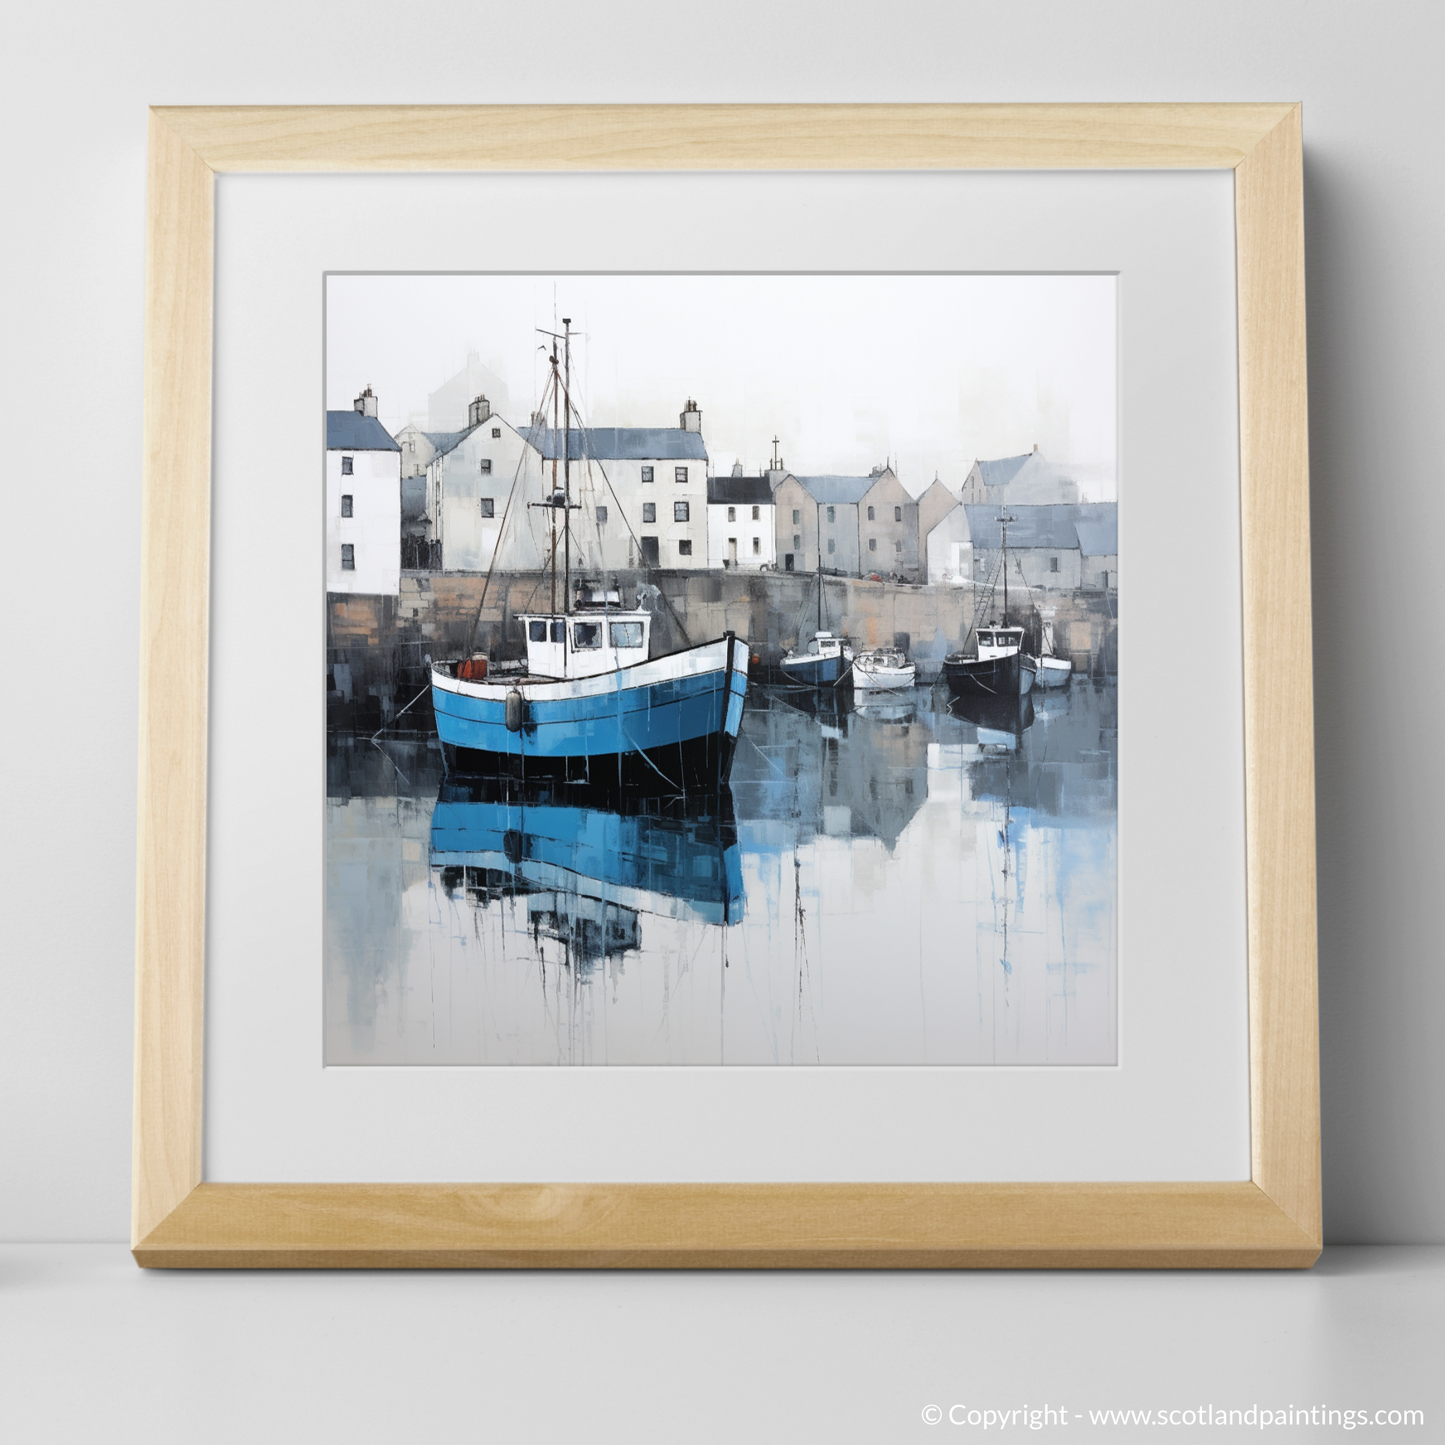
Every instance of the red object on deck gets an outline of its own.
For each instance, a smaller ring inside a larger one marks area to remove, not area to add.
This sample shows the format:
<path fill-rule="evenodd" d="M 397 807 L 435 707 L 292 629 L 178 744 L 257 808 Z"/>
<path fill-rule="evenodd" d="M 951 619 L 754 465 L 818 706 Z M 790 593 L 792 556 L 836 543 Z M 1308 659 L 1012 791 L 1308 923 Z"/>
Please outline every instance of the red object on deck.
<path fill-rule="evenodd" d="M 488 674 L 488 658 L 484 655 L 477 655 L 458 664 L 457 675 L 461 680 L 478 681 L 485 680 Z"/>

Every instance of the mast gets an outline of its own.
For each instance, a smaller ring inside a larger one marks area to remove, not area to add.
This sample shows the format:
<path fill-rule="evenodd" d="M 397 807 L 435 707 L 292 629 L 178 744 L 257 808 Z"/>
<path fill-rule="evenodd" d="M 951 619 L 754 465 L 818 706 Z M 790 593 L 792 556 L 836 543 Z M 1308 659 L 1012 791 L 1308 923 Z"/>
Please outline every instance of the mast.
<path fill-rule="evenodd" d="M 822 631 L 823 615 L 823 585 L 821 517 L 822 503 L 816 503 L 815 508 L 817 519 L 817 599 L 818 609 L 817 630 Z"/>
<path fill-rule="evenodd" d="M 558 415 L 557 361 L 555 339 L 550 358 L 553 375 L 553 401 L 554 443 L 552 463 L 552 484 L 548 500 L 550 508 L 551 545 L 550 549 L 551 595 L 550 614 L 555 617 L 557 612 L 555 562 L 557 549 L 556 524 L 557 463 L 555 443 Z"/>
<path fill-rule="evenodd" d="M 1007 560 L 1007 524 L 1010 519 L 1005 504 L 1002 509 L 1000 518 L 1001 532 L 1001 544 L 1004 587 L 1004 603 L 1002 620 L 1004 627 L 1008 626 L 1008 583 Z"/>
<path fill-rule="evenodd" d="M 564 318 L 564 380 L 562 441 L 564 488 L 564 596 L 564 606 L 569 614 L 572 608 L 570 584 L 570 427 L 571 414 L 570 393 L 570 318 Z"/>

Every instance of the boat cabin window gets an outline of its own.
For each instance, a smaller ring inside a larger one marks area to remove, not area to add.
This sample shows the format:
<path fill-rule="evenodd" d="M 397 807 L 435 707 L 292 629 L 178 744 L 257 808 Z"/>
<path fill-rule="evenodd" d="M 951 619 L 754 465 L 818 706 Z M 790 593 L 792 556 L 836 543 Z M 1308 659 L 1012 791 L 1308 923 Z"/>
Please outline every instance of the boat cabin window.
<path fill-rule="evenodd" d="M 545 621 L 532 619 L 529 623 L 529 642 L 545 642 L 547 634 L 547 625 Z"/>
<path fill-rule="evenodd" d="M 551 622 L 551 642 L 559 644 L 565 642 L 565 623 L 559 620 Z"/>
<path fill-rule="evenodd" d="M 573 647 L 577 650 L 599 649 L 602 645 L 602 631 L 601 624 L 597 622 L 575 622 L 573 626 Z"/>
<path fill-rule="evenodd" d="M 610 622 L 610 639 L 612 647 L 616 649 L 640 649 L 643 645 L 643 625 L 640 621 Z"/>

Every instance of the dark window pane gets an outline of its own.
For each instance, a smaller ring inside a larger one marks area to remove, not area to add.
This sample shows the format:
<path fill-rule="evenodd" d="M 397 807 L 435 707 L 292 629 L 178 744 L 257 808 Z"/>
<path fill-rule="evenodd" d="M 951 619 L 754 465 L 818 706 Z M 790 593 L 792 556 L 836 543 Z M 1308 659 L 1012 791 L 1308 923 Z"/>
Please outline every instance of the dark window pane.
<path fill-rule="evenodd" d="M 349 456 L 343 456 L 341 459 L 341 474 L 347 476 L 353 475 L 353 458 Z"/>
<path fill-rule="evenodd" d="M 642 559 L 646 564 L 655 566 L 659 561 L 659 539 L 655 536 L 642 536 L 639 540 Z"/>
<path fill-rule="evenodd" d="M 692 556 L 692 544 L 691 540 L 683 540 L 678 543 L 679 556 Z"/>
<path fill-rule="evenodd" d="M 494 511 L 494 498 L 490 497 L 482 497 L 480 500 L 480 509 L 482 518 L 493 518 L 495 514 Z"/>
<path fill-rule="evenodd" d="M 686 483 L 688 479 L 688 468 L 684 466 L 675 468 L 675 481 L 678 483 Z"/>
<path fill-rule="evenodd" d="M 480 462 L 480 470 L 483 475 L 487 475 L 491 473 L 492 469 L 492 462 L 490 458 L 483 458 Z"/>
<path fill-rule="evenodd" d="M 608 520 L 608 510 L 606 506 L 598 506 L 596 509 L 596 520 L 598 524 L 605 524 Z"/>
<path fill-rule="evenodd" d="M 551 622 L 551 641 L 554 643 L 562 643 L 565 639 L 565 623 L 559 620 Z"/>
<path fill-rule="evenodd" d="M 644 483 L 651 483 L 654 479 L 654 468 L 651 466 L 643 466 L 641 469 L 641 481 Z"/>
<path fill-rule="evenodd" d="M 674 503 L 674 518 L 675 522 L 688 522 L 690 518 L 690 508 L 689 503 L 684 501 Z"/>
<path fill-rule="evenodd" d="M 639 621 L 634 622 L 614 622 L 610 624 L 610 639 L 612 647 L 623 649 L 640 649 L 643 644 L 643 624 Z"/>
<path fill-rule="evenodd" d="M 342 544 L 341 551 L 341 570 L 355 570 L 354 544 Z"/>
<path fill-rule="evenodd" d="M 656 522 L 656 503 L 643 503 L 642 516 L 642 520 L 644 524 L 652 524 Z"/>
<path fill-rule="evenodd" d="M 344 518 L 349 518 L 353 517 L 353 494 L 343 494 L 341 498 L 341 511 L 340 515 Z"/>
<path fill-rule="evenodd" d="M 601 624 L 596 622 L 578 622 L 573 624 L 573 648 L 579 650 L 601 649 L 602 641 L 602 631 Z"/>
<path fill-rule="evenodd" d="M 529 625 L 529 642 L 545 642 L 547 633 L 547 623 L 541 620 L 530 620 Z"/>

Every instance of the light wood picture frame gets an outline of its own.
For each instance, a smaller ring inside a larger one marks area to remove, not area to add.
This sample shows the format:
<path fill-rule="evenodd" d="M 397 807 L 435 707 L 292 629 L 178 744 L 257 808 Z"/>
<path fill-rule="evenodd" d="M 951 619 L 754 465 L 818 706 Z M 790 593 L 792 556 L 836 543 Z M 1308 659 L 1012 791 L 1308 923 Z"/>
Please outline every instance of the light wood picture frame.
<path fill-rule="evenodd" d="M 1314 814 L 1301 112 L 1292 104 L 980 106 L 250 107 L 152 108 L 149 122 L 132 1252 L 139 1265 L 165 1267 L 1308 1267 L 1321 1251 Z M 202 1116 L 214 174 L 228 172 L 1042 169 L 1231 169 L 1234 174 L 1242 510 L 1251 1180 L 1231 1183 L 885 1184 L 221 1184 L 202 1181 Z"/>

